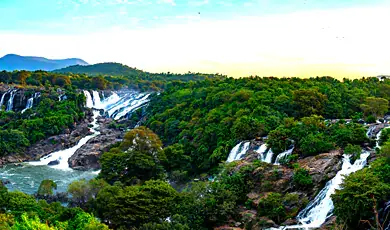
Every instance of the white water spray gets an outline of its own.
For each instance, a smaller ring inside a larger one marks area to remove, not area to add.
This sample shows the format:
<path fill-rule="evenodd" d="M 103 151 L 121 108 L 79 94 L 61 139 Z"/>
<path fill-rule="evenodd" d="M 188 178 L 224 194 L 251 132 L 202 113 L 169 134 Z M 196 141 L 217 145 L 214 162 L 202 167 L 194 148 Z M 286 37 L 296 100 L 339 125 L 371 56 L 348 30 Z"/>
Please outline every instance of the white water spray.
<path fill-rule="evenodd" d="M 40 159 L 40 161 L 37 161 L 29 162 L 29 164 L 37 166 L 40 165 L 47 165 L 51 162 L 55 161 L 59 161 L 59 164 L 50 167 L 52 167 L 58 169 L 67 170 L 71 170 L 69 167 L 68 160 L 75 152 L 89 140 L 96 136 L 100 134 L 101 133 L 95 130 L 98 126 L 96 119 L 99 115 L 99 111 L 94 111 L 93 121 L 91 124 L 94 126 L 89 130 L 93 133 L 81 139 L 80 140 L 77 145 L 74 146 L 68 149 L 63 150 L 52 153 L 49 155 Z"/>
<path fill-rule="evenodd" d="M 33 106 L 34 100 L 34 96 L 30 98 L 29 98 L 26 105 L 25 109 L 24 109 L 20 112 L 23 113 L 27 110 L 32 108 Z"/>
<path fill-rule="evenodd" d="M 8 91 L 4 93 L 1 98 L 0 103 L 0 112 L 2 109 L 2 105 L 3 107 L 5 97 L 8 93 L 10 91 Z"/>
<path fill-rule="evenodd" d="M 7 107 L 6 111 L 12 111 L 13 107 L 13 103 L 15 95 L 17 91 L 18 90 L 12 90 L 11 93 L 9 101 L 8 99 Z"/>
<path fill-rule="evenodd" d="M 280 165 L 280 161 L 285 159 L 286 158 L 291 155 L 294 149 L 294 147 L 281 153 L 277 156 L 274 164 L 276 165 Z"/>
<path fill-rule="evenodd" d="M 83 92 L 86 98 L 86 107 L 91 108 L 94 106 L 94 105 L 91 94 L 90 95 L 89 91 L 85 90 Z"/>
<path fill-rule="evenodd" d="M 246 153 L 249 148 L 250 144 L 249 140 L 248 142 L 242 142 L 236 145 L 231 151 L 228 157 L 227 162 L 232 162 L 238 160 L 240 160 Z"/>

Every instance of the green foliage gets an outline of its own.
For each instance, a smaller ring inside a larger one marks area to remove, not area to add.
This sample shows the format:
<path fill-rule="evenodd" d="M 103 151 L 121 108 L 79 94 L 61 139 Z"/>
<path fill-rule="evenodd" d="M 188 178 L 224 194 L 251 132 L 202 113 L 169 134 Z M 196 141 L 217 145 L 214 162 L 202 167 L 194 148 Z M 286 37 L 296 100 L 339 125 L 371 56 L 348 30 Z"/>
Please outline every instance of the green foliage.
<path fill-rule="evenodd" d="M 68 186 L 68 192 L 71 196 L 70 205 L 72 206 L 76 206 L 80 207 L 84 209 L 92 208 L 93 204 L 93 200 L 97 195 L 101 189 L 102 189 L 108 185 L 103 179 L 94 179 L 88 181 L 84 180 L 74 181 Z"/>
<path fill-rule="evenodd" d="M 311 177 L 309 174 L 308 170 L 299 167 L 294 170 L 293 181 L 293 182 L 296 186 L 305 188 L 313 184 L 313 182 Z"/>
<path fill-rule="evenodd" d="M 65 132 L 65 130 L 74 128 L 74 124 L 79 121 L 85 116 L 83 112 L 84 102 L 82 99 L 85 96 L 75 93 L 77 92 L 71 90 L 66 92 L 68 99 L 63 101 L 59 102 L 57 97 L 57 93 L 53 92 L 41 92 L 41 96 L 39 100 L 38 105 L 27 111 L 24 114 L 4 111 L 0 111 L 0 157 L 9 154 L 20 154 L 24 153 L 27 147 L 41 140 L 50 136 L 60 134 Z"/>
<path fill-rule="evenodd" d="M 390 129 L 382 129 L 382 130 L 379 140 L 379 145 L 382 146 L 385 142 L 389 141 L 390 137 Z"/>
<path fill-rule="evenodd" d="M 389 101 L 383 98 L 369 97 L 368 96 L 365 100 L 365 103 L 360 106 L 363 111 L 366 115 L 371 115 L 376 118 L 378 117 L 382 117 L 388 110 L 389 105 Z"/>
<path fill-rule="evenodd" d="M 338 222 L 346 224 L 351 229 L 358 229 L 361 225 L 365 225 L 359 220 L 364 220 L 371 221 L 374 227 L 376 222 L 372 221 L 374 209 L 378 210 L 377 205 L 385 201 L 390 194 L 390 185 L 383 182 L 368 169 L 363 169 L 345 178 L 341 186 L 342 190 L 336 190 L 336 193 L 332 197 L 335 207 L 334 212 L 337 217 Z"/>
<path fill-rule="evenodd" d="M 351 159 L 353 163 L 355 160 L 360 158 L 360 155 L 362 151 L 362 148 L 360 146 L 356 145 L 353 145 L 349 144 L 345 147 L 344 152 L 345 154 L 352 155 L 352 158 Z"/>
<path fill-rule="evenodd" d="M 147 128 L 143 127 L 139 127 L 130 131 L 125 135 L 123 140 L 119 147 L 111 149 L 109 152 L 104 153 L 100 160 L 102 168 L 99 177 L 104 179 L 112 185 L 115 181 L 119 181 L 127 185 L 132 185 L 144 181 L 152 179 L 160 179 L 164 178 L 163 168 L 161 164 L 167 160 L 162 149 L 162 144 L 157 135 Z"/>
<path fill-rule="evenodd" d="M 54 181 L 50 180 L 43 180 L 40 185 L 37 193 L 39 197 L 40 196 L 44 196 L 53 195 L 53 189 L 57 189 L 57 185 Z"/>
<path fill-rule="evenodd" d="M 123 187 L 119 185 L 109 186 L 102 189 L 99 193 L 96 199 L 96 209 L 99 217 L 105 221 L 112 223 L 113 227 L 118 228 L 120 227 L 128 229 L 131 227 L 138 227 L 149 222 L 159 222 L 159 220 L 169 217 L 174 207 L 178 194 L 168 183 L 161 181 L 147 181 L 143 186 L 133 186 Z"/>
<path fill-rule="evenodd" d="M 286 211 L 284 206 L 282 202 L 283 202 L 282 195 L 278 193 L 268 193 L 265 197 L 260 199 L 258 207 L 258 215 L 261 216 L 265 216 L 269 218 L 277 221 L 277 223 L 281 223 L 281 219 L 282 221 L 286 215 Z"/>

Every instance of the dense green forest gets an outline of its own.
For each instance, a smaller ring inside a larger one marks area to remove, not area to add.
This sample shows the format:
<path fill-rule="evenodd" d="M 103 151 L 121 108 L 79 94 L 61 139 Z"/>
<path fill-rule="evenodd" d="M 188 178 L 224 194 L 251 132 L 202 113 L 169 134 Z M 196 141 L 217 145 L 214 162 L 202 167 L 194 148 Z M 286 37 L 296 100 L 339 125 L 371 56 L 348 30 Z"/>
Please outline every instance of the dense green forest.
<path fill-rule="evenodd" d="M 80 122 L 85 117 L 85 113 L 84 109 L 85 99 L 84 95 L 80 94 L 73 90 L 66 90 L 67 100 L 58 101 L 58 93 L 53 89 L 49 89 L 41 92 L 40 100 L 37 106 L 31 109 L 29 109 L 24 113 L 16 113 L 12 111 L 5 111 L 3 108 L 0 112 L 0 156 L 18 153 L 23 154 L 26 148 L 35 143 L 48 137 L 59 134 L 63 134 L 66 129 L 74 129 L 76 123 Z M 27 96 L 33 95 L 35 91 L 32 89 L 26 91 Z"/>
<path fill-rule="evenodd" d="M 268 78 L 252 77 L 239 79 L 211 80 L 189 83 L 182 83 L 174 84 L 160 95 L 153 98 L 148 109 L 149 115 L 146 125 L 159 135 L 165 145 L 171 146 L 176 151 L 183 152 L 182 163 L 178 164 L 176 170 L 184 174 L 197 174 L 210 171 L 227 158 L 229 152 L 239 141 L 252 139 L 263 136 L 268 136 L 268 142 L 276 153 L 280 152 L 290 145 L 292 141 L 296 143 L 297 152 L 302 156 L 313 155 L 350 144 L 362 144 L 365 140 L 365 133 L 362 125 L 355 123 L 326 126 L 324 119 L 341 119 L 352 118 L 356 121 L 361 118 L 375 122 L 377 116 L 382 116 L 387 112 L 390 95 L 390 82 L 381 82 L 375 78 L 339 81 L 329 77 L 308 79 L 290 78 Z"/>
<path fill-rule="evenodd" d="M 69 200 L 67 209 L 57 202 L 48 204 L 21 193 L 7 191 L 3 186 L 0 195 L 0 219 L 5 229 L 36 229 L 138 229 L 166 230 L 208 229 L 239 222 L 244 229 L 261 229 L 268 226 L 270 220 L 279 225 L 294 217 L 308 203 L 298 194 L 309 193 L 315 182 L 306 169 L 297 164 L 297 160 L 337 149 L 354 155 L 355 160 L 363 147 L 374 146 L 374 141 L 366 137 L 366 130 L 362 121 L 369 123 L 381 118 L 388 112 L 390 96 L 390 81 L 380 81 L 375 78 L 339 81 L 329 77 L 305 79 L 293 78 L 269 78 L 251 77 L 242 79 L 224 78 L 207 78 L 201 81 L 173 81 L 167 84 L 159 95 L 155 94 L 147 107 L 143 125 L 126 133 L 122 141 L 103 154 L 100 160 L 102 168 L 97 178 L 90 181 L 75 181 L 68 188 Z M 379 229 L 384 220 L 379 220 L 376 214 L 390 198 L 390 141 L 390 133 L 386 129 L 381 136 L 382 149 L 377 149 L 376 159 L 368 167 L 348 177 L 333 197 L 337 222 L 332 226 L 336 229 Z M 3 118 L 2 130 L 15 130 L 24 135 L 27 143 L 53 134 L 39 126 L 41 117 L 61 116 L 53 120 L 60 122 L 59 131 L 71 124 L 65 117 L 70 116 L 72 122 L 83 116 L 84 109 L 80 107 L 86 98 L 75 93 L 67 102 L 42 101 L 36 110 L 38 115 L 34 115 L 34 110 L 11 119 L 12 113 L 1 112 Z M 267 136 L 266 142 L 276 154 L 283 151 L 293 143 L 295 147 L 294 154 L 278 166 L 255 160 L 248 162 L 225 163 L 230 150 L 239 142 Z M 47 181 L 42 184 L 37 197 L 47 199 L 52 195 L 56 184 Z M 291 172 L 291 180 L 285 181 L 289 189 L 283 189 L 277 182 Z M 248 195 L 254 192 L 262 195 L 256 202 Z M 78 82 L 71 79 L 71 85 L 77 87 Z M 8 115 L 11 122 L 4 120 Z M 30 129 L 25 127 L 39 127 Z"/>
<path fill-rule="evenodd" d="M 226 77 L 218 74 L 187 73 L 183 74 L 164 73 L 156 74 L 150 73 L 135 69 L 116 63 L 105 63 L 88 66 L 75 66 L 53 72 L 39 71 L 30 72 L 28 71 L 20 71 L 8 72 L 4 71 L 0 72 L 0 82 L 8 84 L 15 84 L 39 86 L 54 86 L 58 87 L 73 86 L 74 88 L 85 89 L 98 89 L 102 90 L 107 89 L 113 89 L 118 90 L 122 88 L 127 88 L 144 91 L 149 90 L 160 90 L 166 88 L 171 82 L 179 82 L 198 81 L 208 79 L 223 79 Z"/>

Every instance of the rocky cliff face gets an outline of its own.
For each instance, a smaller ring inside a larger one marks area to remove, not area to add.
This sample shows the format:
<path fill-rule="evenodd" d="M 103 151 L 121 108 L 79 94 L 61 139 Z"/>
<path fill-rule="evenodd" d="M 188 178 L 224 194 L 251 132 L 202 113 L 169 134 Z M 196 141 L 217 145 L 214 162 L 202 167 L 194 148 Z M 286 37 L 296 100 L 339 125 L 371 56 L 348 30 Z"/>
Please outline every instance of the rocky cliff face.
<path fill-rule="evenodd" d="M 13 106 L 12 110 L 16 112 L 19 112 L 26 108 L 27 102 L 29 98 L 33 97 L 35 93 L 39 93 L 43 90 L 39 88 L 23 88 L 17 87 L 11 88 L 10 86 L 6 85 L 0 85 L 0 98 L 4 97 L 3 98 L 3 106 L 5 110 L 7 107 L 8 101 L 10 100 L 11 96 L 11 91 L 15 89 L 15 93 L 13 101 Z M 36 97 L 33 102 L 33 106 L 37 105 L 40 99 L 40 97 Z"/>
<path fill-rule="evenodd" d="M 70 167 L 77 170 L 81 170 L 100 169 L 100 165 L 99 160 L 101 156 L 104 152 L 108 151 L 112 145 L 122 140 L 124 132 L 116 129 L 111 129 L 108 127 L 110 122 L 112 122 L 112 118 L 105 118 L 101 117 L 97 119 L 100 125 L 99 129 L 100 135 L 97 136 L 88 141 L 88 142 L 75 152 L 75 153 L 68 161 Z"/>
<path fill-rule="evenodd" d="M 300 167 L 307 169 L 312 179 L 314 185 L 304 188 L 299 188 L 293 183 L 294 169 L 284 166 L 268 164 L 262 164 L 252 171 L 250 181 L 253 181 L 253 187 L 247 195 L 248 201 L 251 201 L 250 208 L 240 207 L 239 216 L 228 225 L 215 228 L 220 230 L 225 229 L 246 229 L 250 225 L 252 230 L 256 230 L 277 227 L 276 221 L 263 216 L 259 216 L 258 211 L 261 200 L 268 197 L 272 193 L 277 193 L 281 194 L 283 198 L 290 197 L 284 201 L 284 205 L 286 212 L 289 216 L 295 217 L 298 212 L 306 205 L 308 201 L 312 200 L 319 191 L 323 188 L 327 181 L 333 178 L 341 168 L 342 164 L 342 153 L 339 149 L 328 153 L 324 153 L 319 155 L 298 160 Z M 252 164 L 253 160 L 257 159 L 256 152 L 251 152 L 246 158 L 238 163 L 234 170 L 237 171 L 241 168 Z M 296 224 L 296 220 L 292 218 L 280 223 L 283 226 Z"/>

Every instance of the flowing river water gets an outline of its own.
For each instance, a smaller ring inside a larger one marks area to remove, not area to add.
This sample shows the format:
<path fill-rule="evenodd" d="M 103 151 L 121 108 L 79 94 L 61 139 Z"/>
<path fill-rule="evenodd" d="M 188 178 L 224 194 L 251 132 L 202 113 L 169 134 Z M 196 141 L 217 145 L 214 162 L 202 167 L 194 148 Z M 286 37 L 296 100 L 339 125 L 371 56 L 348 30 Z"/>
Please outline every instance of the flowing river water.
<path fill-rule="evenodd" d="M 69 184 L 75 180 L 86 179 L 91 179 L 97 176 L 100 171 L 79 171 L 69 168 L 68 159 L 80 148 L 91 139 L 100 134 L 98 130 L 99 126 L 95 119 L 99 116 L 99 111 L 95 110 L 94 113 L 91 130 L 92 134 L 85 137 L 79 140 L 78 144 L 70 148 L 52 153 L 42 158 L 38 161 L 28 162 L 16 165 L 10 164 L 0 168 L 0 179 L 9 182 L 6 186 L 11 190 L 18 190 L 30 194 L 36 193 L 42 180 L 49 179 L 57 183 L 57 192 L 65 192 Z M 148 103 L 148 98 L 150 94 L 142 94 L 135 92 L 127 92 L 118 94 L 114 92 L 111 96 L 101 100 L 98 92 L 93 91 L 92 96 L 89 91 L 83 91 L 87 99 L 86 108 L 102 109 L 111 117 L 116 120 L 120 119 L 130 112 L 134 111 L 144 106 Z M 48 163 L 56 160 L 60 163 L 49 167 Z"/>

